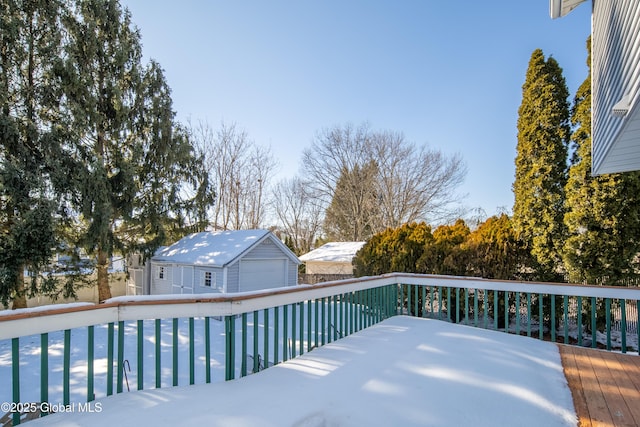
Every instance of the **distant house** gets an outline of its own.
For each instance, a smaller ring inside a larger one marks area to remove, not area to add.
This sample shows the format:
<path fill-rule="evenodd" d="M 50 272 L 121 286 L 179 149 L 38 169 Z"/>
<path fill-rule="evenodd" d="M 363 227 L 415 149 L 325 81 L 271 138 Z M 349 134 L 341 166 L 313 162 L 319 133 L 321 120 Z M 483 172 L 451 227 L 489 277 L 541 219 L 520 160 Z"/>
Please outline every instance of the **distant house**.
<path fill-rule="evenodd" d="M 237 231 L 203 232 L 189 235 L 169 246 L 162 248 L 150 259 L 147 273 L 149 277 L 149 294 L 229 293 L 249 291 L 297 285 L 297 275 L 299 260 L 277 237 L 267 230 L 239 230 Z M 143 278 L 143 283 L 139 288 L 145 294 Z"/>
<path fill-rule="evenodd" d="M 301 256 L 300 259 L 305 264 L 306 270 L 306 274 L 303 280 L 307 283 L 317 283 L 322 281 L 335 280 L 351 277 L 353 276 L 353 270 L 352 261 L 358 251 L 366 242 L 330 242 L 308 253 Z"/>

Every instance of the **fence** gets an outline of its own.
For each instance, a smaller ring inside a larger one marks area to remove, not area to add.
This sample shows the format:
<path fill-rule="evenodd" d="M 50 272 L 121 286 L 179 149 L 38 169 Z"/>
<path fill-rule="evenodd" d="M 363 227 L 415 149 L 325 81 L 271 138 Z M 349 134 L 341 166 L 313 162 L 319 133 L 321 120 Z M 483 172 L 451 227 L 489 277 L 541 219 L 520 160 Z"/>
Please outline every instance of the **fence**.
<path fill-rule="evenodd" d="M 97 398 L 123 392 L 125 388 L 144 389 L 227 380 L 247 375 L 305 353 L 398 314 L 428 317 L 573 344 L 597 346 L 599 337 L 605 349 L 621 348 L 622 353 L 639 346 L 640 334 L 637 327 L 640 289 L 497 281 L 470 278 L 392 273 L 388 275 L 211 298 L 203 296 L 121 297 L 100 305 L 86 305 L 7 314 L 0 317 L 0 364 L 7 372 L 0 398 L 12 402 L 13 424 L 20 424 L 21 402 L 49 402 L 58 399 L 63 406 L 78 401 L 90 402 Z M 632 334 L 628 325 L 636 325 Z"/>

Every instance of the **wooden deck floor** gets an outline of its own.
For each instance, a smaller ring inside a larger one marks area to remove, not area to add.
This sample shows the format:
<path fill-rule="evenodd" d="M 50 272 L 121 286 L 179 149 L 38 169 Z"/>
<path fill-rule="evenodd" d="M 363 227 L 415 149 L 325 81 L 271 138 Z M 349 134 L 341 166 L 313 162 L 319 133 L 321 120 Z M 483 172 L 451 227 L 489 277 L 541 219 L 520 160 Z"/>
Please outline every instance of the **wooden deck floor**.
<path fill-rule="evenodd" d="M 572 393 L 574 404 L 579 420 L 579 426 L 640 426 L 640 355 L 627 355 L 572 346 L 559 345 L 565 375 Z"/>

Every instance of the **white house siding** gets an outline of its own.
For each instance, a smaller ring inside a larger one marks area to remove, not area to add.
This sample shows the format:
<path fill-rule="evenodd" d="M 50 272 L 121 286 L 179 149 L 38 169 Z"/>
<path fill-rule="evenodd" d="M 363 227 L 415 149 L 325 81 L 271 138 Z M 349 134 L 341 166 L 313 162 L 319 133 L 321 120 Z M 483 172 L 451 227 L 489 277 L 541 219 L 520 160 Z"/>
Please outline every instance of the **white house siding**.
<path fill-rule="evenodd" d="M 224 278 L 224 273 L 222 268 L 206 267 L 202 267 L 196 266 L 194 270 L 194 293 L 219 293 L 223 292 Z M 211 274 L 211 281 L 212 279 L 211 287 L 205 286 L 205 275 L 207 272 Z"/>
<path fill-rule="evenodd" d="M 237 262 L 227 267 L 227 275 L 226 292 L 231 293 L 235 292 L 239 292 L 239 286 L 238 288 L 239 280 L 239 263 Z"/>
<path fill-rule="evenodd" d="M 281 287 L 286 285 L 287 269 L 287 264 L 286 259 L 244 259 L 240 261 L 240 274 L 239 291 L 242 292 Z"/>
<path fill-rule="evenodd" d="M 298 281 L 298 264 L 289 260 L 287 260 L 287 286 L 293 286 L 297 285 Z"/>
<path fill-rule="evenodd" d="M 253 248 L 244 255 L 242 259 L 263 259 L 284 258 L 285 256 L 280 248 L 269 238 L 267 238 L 258 245 Z"/>
<path fill-rule="evenodd" d="M 640 47 L 640 0 L 593 0 L 592 31 L 592 166 L 594 174 L 621 172 L 640 169 Z M 612 107 L 626 95 L 630 96 L 631 106 L 625 117 L 612 116 Z"/>
<path fill-rule="evenodd" d="M 172 285 L 173 280 L 172 266 L 168 264 L 151 263 L 151 286 L 150 293 L 154 295 L 163 294 L 169 294 L 173 292 Z M 161 267 L 163 270 L 163 278 L 160 277 L 160 271 Z"/>

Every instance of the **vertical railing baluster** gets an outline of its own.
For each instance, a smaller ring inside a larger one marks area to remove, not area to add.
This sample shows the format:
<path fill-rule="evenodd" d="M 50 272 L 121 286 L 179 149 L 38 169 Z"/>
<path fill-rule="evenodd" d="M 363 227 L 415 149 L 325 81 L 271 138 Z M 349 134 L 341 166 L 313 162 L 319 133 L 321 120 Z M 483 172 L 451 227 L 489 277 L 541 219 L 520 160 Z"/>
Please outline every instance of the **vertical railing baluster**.
<path fill-rule="evenodd" d="M 297 336 L 296 332 L 297 332 L 296 326 L 297 322 L 297 304 L 295 303 L 293 304 L 292 305 L 292 338 L 291 336 L 292 343 L 292 347 L 290 350 L 293 359 L 296 357 L 296 340 Z"/>
<path fill-rule="evenodd" d="M 273 364 L 276 365 L 279 363 L 279 353 L 278 355 L 279 347 L 279 307 L 274 307 L 274 359 Z"/>
<path fill-rule="evenodd" d="M 229 381 L 235 378 L 235 315 L 226 315 L 225 318 L 225 380 Z"/>
<path fill-rule="evenodd" d="M 515 302 L 516 322 L 516 335 L 520 335 L 520 292 L 516 290 L 515 295 Z"/>
<path fill-rule="evenodd" d="M 543 336 L 544 328 L 544 298 L 543 294 L 540 293 L 538 297 L 539 297 L 539 339 L 542 340 L 544 339 L 544 334 Z"/>
<path fill-rule="evenodd" d="M 178 318 L 173 318 L 172 321 L 172 385 L 177 387 L 178 383 L 178 338 Z"/>
<path fill-rule="evenodd" d="M 564 295 L 563 297 L 564 313 L 564 343 L 567 344 L 569 343 L 568 328 L 569 309 L 568 302 L 568 295 Z"/>
<path fill-rule="evenodd" d="M 505 297 L 504 295 L 505 301 L 505 308 L 504 312 L 505 324 L 505 332 L 508 333 L 509 331 L 509 313 L 510 309 L 509 292 L 505 290 Z"/>
<path fill-rule="evenodd" d="M 137 336 L 137 389 L 142 391 L 144 384 L 144 365 L 143 367 L 144 359 L 144 352 L 143 348 L 144 340 L 144 331 L 143 320 L 138 320 L 136 332 Z"/>
<path fill-rule="evenodd" d="M 488 296 L 488 292 L 487 290 L 483 290 L 483 308 L 484 320 L 483 324 L 485 329 L 488 329 L 488 315 L 489 307 Z"/>
<path fill-rule="evenodd" d="M 161 388 L 161 327 L 161 319 L 155 319 L 155 386 L 157 389 Z"/>
<path fill-rule="evenodd" d="M 259 344 L 259 320 L 258 311 L 253 311 L 253 317 L 252 315 L 253 323 L 253 365 L 252 369 L 254 374 L 259 371 L 259 348 L 258 350 Z"/>
<path fill-rule="evenodd" d="M 500 315 L 499 312 L 499 297 L 498 292 L 496 289 L 493 293 L 494 305 L 494 311 L 493 309 L 494 317 L 494 330 L 497 331 L 499 322 L 498 321 Z"/>
<path fill-rule="evenodd" d="M 426 286 L 420 286 L 421 290 L 421 295 L 422 299 L 421 308 L 422 313 L 421 317 L 427 317 L 427 303 L 426 305 L 427 297 Z"/>
<path fill-rule="evenodd" d="M 71 345 L 71 332 L 68 328 L 64 331 L 63 366 L 63 403 L 65 406 L 70 404 L 70 385 Z"/>
<path fill-rule="evenodd" d="M 596 317 L 596 298 L 592 296 L 591 301 L 591 326 L 592 344 L 592 348 L 596 348 L 597 346 L 597 337 L 596 330 L 597 332 Z"/>
<path fill-rule="evenodd" d="M 551 295 L 551 329 L 551 341 L 556 343 L 556 295 Z"/>
<path fill-rule="evenodd" d="M 637 349 L 639 356 L 640 354 L 640 300 L 636 301 L 636 323 L 637 339 L 636 344 L 637 342 Z"/>
<path fill-rule="evenodd" d="M 204 317 L 205 349 L 205 383 L 211 383 L 211 340 L 210 319 L 209 315 Z"/>
<path fill-rule="evenodd" d="M 622 353 L 627 353 L 627 340 L 626 342 L 627 334 L 626 311 L 626 302 L 625 298 L 620 300 L 621 316 L 621 335 Z"/>
<path fill-rule="evenodd" d="M 189 337 L 189 384 L 191 385 L 195 384 L 195 342 L 194 321 L 194 317 L 189 317 L 188 321 Z"/>
<path fill-rule="evenodd" d="M 582 297 L 578 295 L 577 300 L 577 314 L 578 336 L 578 346 L 582 346 L 582 327 L 583 329 L 582 320 Z"/>
<path fill-rule="evenodd" d="M 264 343 L 263 358 L 263 367 L 264 369 L 268 368 L 269 364 L 269 318 L 270 316 L 268 307 L 263 310 L 264 326 L 264 335 L 263 339 Z"/>
<path fill-rule="evenodd" d="M 532 332 L 531 331 L 532 316 L 531 307 L 531 293 L 527 291 L 527 337 L 531 337 Z"/>
<path fill-rule="evenodd" d="M 337 297 L 335 294 L 333 297 L 333 339 L 334 341 L 338 339 L 337 330 L 337 322 L 338 314 Z"/>
<path fill-rule="evenodd" d="M 95 401 L 94 386 L 94 325 L 87 326 L 87 402 Z M 45 372 L 41 369 L 41 375 Z M 47 400 L 42 400 L 43 403 Z"/>
<path fill-rule="evenodd" d="M 478 310 L 479 306 L 478 295 L 478 289 L 474 289 L 474 324 L 477 328 L 478 324 Z"/>
<path fill-rule="evenodd" d="M 300 317 L 299 338 L 299 355 L 302 355 L 304 352 L 304 317 L 305 309 L 304 302 L 299 302 L 300 308 Z"/>
<path fill-rule="evenodd" d="M 241 326 L 241 369 L 240 376 L 243 377 L 247 375 L 247 317 L 247 313 L 242 313 L 241 318 L 242 325 Z"/>
<path fill-rule="evenodd" d="M 438 301 L 439 305 L 438 314 L 438 318 L 442 320 L 442 314 L 444 301 L 443 298 L 443 290 L 442 286 L 438 286 Z"/>
<path fill-rule="evenodd" d="M 288 359 L 288 332 L 289 327 L 288 320 L 288 305 L 284 305 L 283 307 L 282 305 L 283 311 L 283 361 L 287 361 Z"/>
<path fill-rule="evenodd" d="M 312 327 L 313 317 L 312 302 L 313 301 L 309 300 L 306 302 L 307 308 L 307 352 L 311 351 L 312 345 Z M 317 309 L 316 311 L 316 316 L 317 314 Z"/>
<path fill-rule="evenodd" d="M 464 291 L 464 297 L 465 299 L 464 304 L 465 320 L 465 324 L 469 324 L 469 288 L 465 288 Z"/>
<path fill-rule="evenodd" d="M 411 316 L 411 308 L 412 300 L 411 289 L 411 285 L 406 285 L 407 293 L 407 315 L 410 316 Z"/>
<path fill-rule="evenodd" d="M 605 302 L 605 306 L 606 328 L 607 350 L 609 350 L 610 351 L 612 347 L 611 342 L 611 299 L 606 297 Z M 640 345 L 640 340 L 639 343 Z"/>
<path fill-rule="evenodd" d="M 460 323 L 460 288 L 456 288 L 455 292 L 456 294 L 455 314 L 456 323 Z"/>
<path fill-rule="evenodd" d="M 49 372 L 48 361 L 48 333 L 41 333 L 41 363 L 40 372 L 41 376 L 40 381 L 40 396 L 41 402 L 49 402 L 48 389 L 49 384 L 48 377 Z M 46 416 L 49 412 L 43 411 L 41 416 Z"/>
<path fill-rule="evenodd" d="M 414 295 L 415 299 L 414 304 L 414 316 L 419 317 L 420 310 L 419 307 L 419 287 L 421 286 L 415 285 L 414 288 Z"/>
<path fill-rule="evenodd" d="M 338 333 L 338 338 L 343 338 L 345 334 L 344 333 L 345 320 L 344 313 L 344 301 L 345 295 L 343 294 L 339 294 L 341 295 L 336 295 L 336 298 L 338 298 L 338 313 L 339 313 L 336 325 L 340 324 L 338 329 L 337 327 Z"/>
<path fill-rule="evenodd" d="M 319 300 L 316 298 L 314 301 L 314 346 L 318 348 L 319 342 Z"/>
<path fill-rule="evenodd" d="M 116 391 L 118 393 L 122 393 L 123 391 L 124 380 L 123 376 L 124 362 L 124 321 L 118 321 L 117 352 L 117 371 L 116 378 L 117 376 Z"/>
<path fill-rule="evenodd" d="M 321 302 L 321 345 L 325 345 L 326 327 L 327 322 L 326 321 L 326 301 L 325 297 L 322 297 Z"/>
<path fill-rule="evenodd" d="M 446 304 L 447 310 L 447 316 L 450 323 L 453 319 L 452 318 L 451 311 L 452 313 L 451 306 L 451 287 L 447 287 L 447 306 Z"/>
<path fill-rule="evenodd" d="M 113 373 L 114 359 L 114 322 L 108 323 L 107 338 L 107 396 L 111 396 L 113 393 L 113 385 L 114 377 Z"/>
<path fill-rule="evenodd" d="M 430 316 L 431 318 L 435 318 L 434 311 L 434 303 L 435 287 L 429 287 L 429 291 L 430 309 Z"/>
<path fill-rule="evenodd" d="M 12 356 L 11 360 L 12 366 L 12 399 L 14 404 L 20 404 L 20 373 L 19 350 L 19 338 L 12 338 Z M 20 425 L 20 411 L 15 411 L 12 416 L 13 425 Z"/>

